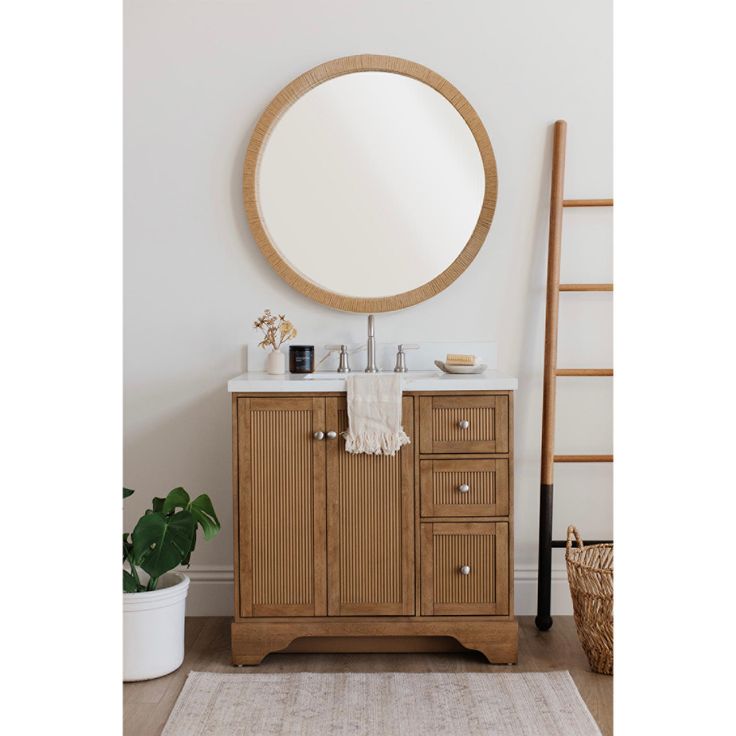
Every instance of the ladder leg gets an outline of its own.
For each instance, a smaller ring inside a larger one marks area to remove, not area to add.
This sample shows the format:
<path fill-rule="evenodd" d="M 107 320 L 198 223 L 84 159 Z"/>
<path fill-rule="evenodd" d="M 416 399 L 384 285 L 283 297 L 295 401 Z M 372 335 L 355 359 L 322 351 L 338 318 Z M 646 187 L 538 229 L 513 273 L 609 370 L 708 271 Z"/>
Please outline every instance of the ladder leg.
<path fill-rule="evenodd" d="M 553 623 L 551 616 L 551 590 L 552 534 L 553 494 L 553 484 L 541 484 L 540 489 L 539 555 L 538 568 L 537 615 L 535 619 L 535 624 L 540 631 L 546 631 L 550 629 Z"/>
<path fill-rule="evenodd" d="M 562 219 L 564 184 L 566 125 L 565 121 L 556 121 L 554 129 L 547 278 L 544 362 L 540 496 L 538 588 L 537 615 L 535 621 L 537 628 L 542 631 L 547 631 L 552 627 L 551 607 L 552 503 L 553 499 L 555 414 L 558 320 Z"/>

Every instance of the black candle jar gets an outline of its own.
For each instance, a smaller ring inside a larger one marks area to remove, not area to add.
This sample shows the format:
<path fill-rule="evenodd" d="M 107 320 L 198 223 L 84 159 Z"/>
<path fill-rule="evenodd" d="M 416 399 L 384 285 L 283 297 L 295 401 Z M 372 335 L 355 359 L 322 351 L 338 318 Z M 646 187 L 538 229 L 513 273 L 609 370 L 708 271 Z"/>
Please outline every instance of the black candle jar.
<path fill-rule="evenodd" d="M 314 373 L 314 346 L 296 345 L 291 345 L 289 348 L 289 367 L 290 373 L 297 374 Z"/>

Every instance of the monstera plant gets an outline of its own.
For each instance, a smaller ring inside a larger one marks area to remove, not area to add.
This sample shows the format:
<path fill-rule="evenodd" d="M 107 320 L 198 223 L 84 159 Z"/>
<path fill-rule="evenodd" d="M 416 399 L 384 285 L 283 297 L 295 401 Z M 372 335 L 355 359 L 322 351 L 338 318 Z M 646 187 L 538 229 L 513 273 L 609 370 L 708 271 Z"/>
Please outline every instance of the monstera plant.
<path fill-rule="evenodd" d="M 156 590 L 159 578 L 180 565 L 189 565 L 191 555 L 196 546 L 197 534 L 200 527 L 207 541 L 212 538 L 220 531 L 220 524 L 208 494 L 201 494 L 192 500 L 185 489 L 178 487 L 169 492 L 165 498 L 153 498 L 152 505 L 138 521 L 132 533 L 123 532 L 123 562 L 128 564 L 123 570 L 123 592 L 132 593 Z M 123 487 L 123 498 L 129 497 L 134 491 Z M 139 570 L 144 570 L 149 580 L 143 584 Z"/>

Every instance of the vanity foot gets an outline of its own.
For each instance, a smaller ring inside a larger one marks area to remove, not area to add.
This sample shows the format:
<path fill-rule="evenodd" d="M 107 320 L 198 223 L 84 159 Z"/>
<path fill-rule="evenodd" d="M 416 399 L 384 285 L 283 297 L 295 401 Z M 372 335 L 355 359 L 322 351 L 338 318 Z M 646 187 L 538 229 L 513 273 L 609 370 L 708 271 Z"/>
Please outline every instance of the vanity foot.
<path fill-rule="evenodd" d="M 276 630 L 280 627 L 259 625 L 249 626 L 236 623 L 231 623 L 232 661 L 235 666 L 258 666 L 268 654 L 285 649 L 295 638 L 291 632 Z"/>
<path fill-rule="evenodd" d="M 518 655 L 518 627 L 516 622 L 509 622 L 509 625 L 499 629 L 494 628 L 490 636 L 482 638 L 476 638 L 458 634 L 454 635 L 458 642 L 466 648 L 478 651 L 485 656 L 489 663 L 496 665 L 512 665 L 517 663 Z"/>

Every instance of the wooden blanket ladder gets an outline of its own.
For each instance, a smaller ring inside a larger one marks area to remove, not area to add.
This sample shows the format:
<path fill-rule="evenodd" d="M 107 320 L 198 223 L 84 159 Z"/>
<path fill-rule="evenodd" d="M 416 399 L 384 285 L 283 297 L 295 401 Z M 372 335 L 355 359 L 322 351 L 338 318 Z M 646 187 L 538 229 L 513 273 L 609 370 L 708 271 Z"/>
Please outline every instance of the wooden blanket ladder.
<path fill-rule="evenodd" d="M 576 454 L 572 455 L 554 455 L 556 379 L 560 377 L 588 377 L 613 376 L 613 370 L 608 368 L 557 368 L 557 342 L 560 292 L 613 292 L 613 283 L 597 284 L 586 283 L 560 284 L 561 240 L 563 209 L 569 207 L 613 207 L 613 199 L 564 199 L 564 177 L 567 122 L 559 119 L 554 126 L 547 280 L 543 394 L 539 540 L 538 591 L 536 625 L 539 630 L 546 631 L 552 626 L 551 609 L 551 580 L 552 548 L 565 548 L 565 540 L 552 540 L 554 463 L 613 462 L 613 455 Z M 610 540 L 585 540 L 587 544 L 610 542 Z"/>

